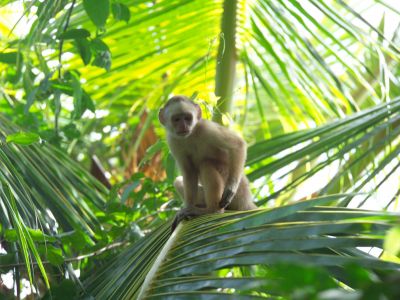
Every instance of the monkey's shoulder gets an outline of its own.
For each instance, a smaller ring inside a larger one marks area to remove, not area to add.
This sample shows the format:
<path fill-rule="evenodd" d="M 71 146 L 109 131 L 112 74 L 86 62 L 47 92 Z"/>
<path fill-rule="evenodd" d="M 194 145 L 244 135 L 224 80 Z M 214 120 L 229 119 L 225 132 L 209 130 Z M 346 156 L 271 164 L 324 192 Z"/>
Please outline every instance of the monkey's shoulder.
<path fill-rule="evenodd" d="M 214 136 L 216 135 L 220 136 L 233 135 L 237 135 L 234 131 L 228 128 L 210 120 L 205 119 L 201 119 L 196 126 L 195 133 L 199 137 L 206 136 L 206 137 L 210 136 Z"/>
<path fill-rule="evenodd" d="M 200 121 L 199 119 L 197 126 L 199 126 L 203 128 L 213 128 L 222 129 L 226 129 L 225 127 L 211 120 L 205 119 L 201 119 Z"/>

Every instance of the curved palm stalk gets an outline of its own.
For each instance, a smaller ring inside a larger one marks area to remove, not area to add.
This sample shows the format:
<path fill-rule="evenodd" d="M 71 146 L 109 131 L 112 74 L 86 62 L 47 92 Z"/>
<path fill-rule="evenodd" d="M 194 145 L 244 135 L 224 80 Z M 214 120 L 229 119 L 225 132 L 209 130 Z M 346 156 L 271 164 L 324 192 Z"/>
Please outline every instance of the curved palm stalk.
<path fill-rule="evenodd" d="M 86 281 L 89 293 L 96 298 L 109 299 L 240 299 L 264 298 L 268 295 L 278 296 L 288 296 L 279 277 L 273 274 L 281 264 L 290 263 L 292 267 L 298 263 L 325 269 L 328 274 L 350 286 L 357 288 L 357 283 L 346 275 L 345 265 L 352 264 L 362 266 L 368 274 L 373 275 L 375 271 L 399 272 L 400 265 L 380 260 L 361 251 L 357 247 L 382 247 L 383 237 L 386 231 L 394 226 L 399 215 L 370 211 L 319 206 L 342 200 L 344 196 L 337 195 L 301 202 L 276 209 L 203 216 L 179 225 L 175 232 L 168 239 L 170 224 L 167 224 L 128 249 L 114 260 L 112 264 Z M 342 289 L 336 281 L 333 288 Z M 285 281 L 290 281 L 290 275 L 286 274 Z M 248 278 L 247 271 L 254 275 Z M 325 287 L 314 292 L 322 292 Z"/>

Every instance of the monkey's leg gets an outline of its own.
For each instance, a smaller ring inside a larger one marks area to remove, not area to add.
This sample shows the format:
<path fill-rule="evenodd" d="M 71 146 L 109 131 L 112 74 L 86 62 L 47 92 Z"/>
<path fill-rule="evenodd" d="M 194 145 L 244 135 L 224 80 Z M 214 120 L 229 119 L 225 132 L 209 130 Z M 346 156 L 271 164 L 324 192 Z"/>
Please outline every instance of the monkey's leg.
<path fill-rule="evenodd" d="M 200 169 L 200 180 L 203 186 L 207 213 L 218 212 L 224 212 L 219 206 L 219 202 L 223 193 L 224 189 L 224 185 L 225 183 L 224 179 L 212 163 L 204 162 Z"/>
<path fill-rule="evenodd" d="M 196 197 L 196 204 L 200 204 L 204 207 L 200 207 L 197 205 L 189 207 L 185 200 L 185 207 L 179 211 L 176 215 L 171 228 L 173 232 L 180 221 L 209 213 L 224 212 L 219 206 L 219 204 L 224 188 L 224 180 L 220 173 L 216 169 L 213 164 L 204 162 L 200 169 L 200 181 L 203 186 L 199 186 L 198 193 Z M 182 178 L 178 178 L 175 180 L 174 185 L 180 195 L 183 196 L 184 187 Z"/>
<path fill-rule="evenodd" d="M 185 201 L 185 207 L 178 212 L 172 226 L 172 231 L 181 220 L 198 216 L 209 213 L 223 212 L 223 209 L 219 208 L 219 201 L 224 189 L 224 179 L 212 163 L 205 162 L 201 165 L 200 172 L 200 176 L 199 176 L 202 186 L 199 186 L 196 205 L 197 203 L 203 204 L 203 208 L 198 206 L 199 205 L 191 206 Z M 182 178 L 177 178 L 174 183 L 177 190 L 180 195 L 183 195 L 184 186 Z"/>
<path fill-rule="evenodd" d="M 176 215 L 171 228 L 172 233 L 176 227 L 182 219 L 188 219 L 200 215 L 205 213 L 200 210 L 206 207 L 203 187 L 200 185 L 198 186 L 198 190 L 196 198 L 195 207 L 188 207 L 188 204 L 184 198 L 184 190 L 183 177 L 179 175 L 174 182 L 174 186 L 180 197 L 183 199 L 185 207 L 180 210 Z"/>
<path fill-rule="evenodd" d="M 174 182 L 174 186 L 179 195 L 184 202 L 185 204 L 186 207 L 187 205 L 187 204 L 184 198 L 184 191 L 183 178 L 182 176 L 178 176 L 175 180 Z M 204 190 L 202 186 L 200 185 L 199 184 L 198 189 L 195 205 L 197 207 L 204 208 L 206 207 L 204 195 Z"/>

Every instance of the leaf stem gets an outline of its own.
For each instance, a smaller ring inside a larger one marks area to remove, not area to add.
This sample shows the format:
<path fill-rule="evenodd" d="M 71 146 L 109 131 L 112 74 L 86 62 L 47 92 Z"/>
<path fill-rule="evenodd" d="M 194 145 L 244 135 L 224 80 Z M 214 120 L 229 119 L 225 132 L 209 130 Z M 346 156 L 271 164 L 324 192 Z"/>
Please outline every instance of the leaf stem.
<path fill-rule="evenodd" d="M 59 54 L 58 61 L 59 59 L 58 77 L 60 78 L 62 77 L 61 70 L 62 64 L 61 60 L 63 49 L 64 39 L 60 39 L 59 50 Z M 70 20 L 74 6 L 75 6 L 76 0 L 73 0 L 70 8 L 68 12 L 66 22 L 63 30 L 63 34 L 68 29 Z"/>

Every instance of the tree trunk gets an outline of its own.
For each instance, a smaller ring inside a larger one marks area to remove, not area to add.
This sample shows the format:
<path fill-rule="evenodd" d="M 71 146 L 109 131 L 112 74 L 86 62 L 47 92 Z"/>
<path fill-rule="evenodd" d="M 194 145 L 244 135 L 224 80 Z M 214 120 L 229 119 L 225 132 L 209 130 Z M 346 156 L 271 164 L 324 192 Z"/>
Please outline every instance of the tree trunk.
<path fill-rule="evenodd" d="M 213 120 L 217 122 L 221 123 L 222 119 L 222 114 L 226 113 L 230 113 L 231 109 L 234 86 L 236 66 L 236 42 L 235 44 L 236 30 L 237 0 L 224 0 L 224 10 L 222 18 L 221 27 L 220 43 L 218 51 L 216 71 L 216 84 L 215 93 L 217 97 L 220 97 L 217 103 L 217 106 L 214 112 Z"/>

